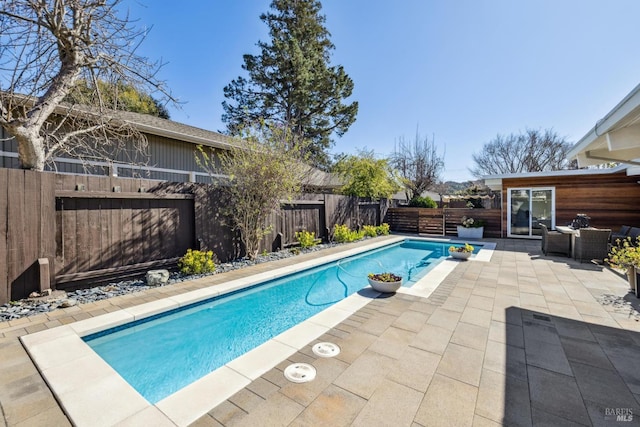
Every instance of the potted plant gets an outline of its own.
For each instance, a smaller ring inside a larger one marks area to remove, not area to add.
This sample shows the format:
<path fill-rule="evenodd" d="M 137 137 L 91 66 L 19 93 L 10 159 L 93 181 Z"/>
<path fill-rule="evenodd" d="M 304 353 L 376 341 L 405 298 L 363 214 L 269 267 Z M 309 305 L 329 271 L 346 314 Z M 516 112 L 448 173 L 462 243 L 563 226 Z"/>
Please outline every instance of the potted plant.
<path fill-rule="evenodd" d="M 455 246 L 453 245 L 449 247 L 449 254 L 452 258 L 461 259 L 465 260 L 469 258 L 473 252 L 474 248 L 471 244 L 466 243 L 462 246 Z"/>
<path fill-rule="evenodd" d="M 382 273 L 368 273 L 368 279 L 369 283 L 373 289 L 379 292 L 389 293 L 397 291 L 402 285 L 403 281 L 402 277 L 389 272 Z"/>
<path fill-rule="evenodd" d="M 612 246 L 612 247 L 605 261 L 614 268 L 622 270 L 626 272 L 628 281 L 631 289 L 638 296 L 637 272 L 640 272 L 640 236 L 637 241 L 635 246 L 629 236 L 623 240 L 617 240 L 617 246 Z"/>
<path fill-rule="evenodd" d="M 462 238 L 477 239 L 482 239 L 483 235 L 485 221 L 483 220 L 464 216 L 462 219 L 462 224 L 457 226 L 457 231 L 458 237 Z"/>

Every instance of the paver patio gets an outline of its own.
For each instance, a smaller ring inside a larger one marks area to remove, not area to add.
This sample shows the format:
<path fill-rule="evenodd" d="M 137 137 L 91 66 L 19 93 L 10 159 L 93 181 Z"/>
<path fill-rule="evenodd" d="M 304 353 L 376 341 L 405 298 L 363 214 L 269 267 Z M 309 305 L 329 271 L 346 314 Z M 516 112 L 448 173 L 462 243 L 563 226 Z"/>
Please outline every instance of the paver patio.
<path fill-rule="evenodd" d="M 193 423 L 200 426 L 310 425 L 452 426 L 531 425 L 640 425 L 640 372 L 635 361 L 640 353 L 640 322 L 636 321 L 635 311 L 600 303 L 603 295 L 624 296 L 638 308 L 638 300 L 629 293 L 626 280 L 610 270 L 560 257 L 540 255 L 540 241 L 496 240 L 497 247 L 490 262 L 461 262 L 428 299 L 403 293 L 372 299 L 369 304 Z M 18 336 L 187 291 L 317 256 L 309 254 L 194 281 L 52 312 L 48 314 L 0 324 L 0 406 L 4 425 L 46 426 L 71 425 L 18 340 Z M 290 383 L 283 377 L 283 369 L 292 362 L 310 362 L 317 370 L 316 380 L 303 384 Z M 317 358 L 310 349 L 314 342 L 329 341 L 341 346 L 341 353 L 333 358 Z"/>

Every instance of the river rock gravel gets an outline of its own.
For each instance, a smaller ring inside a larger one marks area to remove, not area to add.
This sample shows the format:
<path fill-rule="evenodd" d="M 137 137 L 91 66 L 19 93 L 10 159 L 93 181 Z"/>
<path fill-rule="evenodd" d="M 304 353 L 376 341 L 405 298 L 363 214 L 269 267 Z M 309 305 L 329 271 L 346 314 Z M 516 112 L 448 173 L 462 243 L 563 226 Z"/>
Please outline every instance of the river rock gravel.
<path fill-rule="evenodd" d="M 93 287 L 66 292 L 62 291 L 54 291 L 51 295 L 39 297 L 33 297 L 8 303 L 0 306 L 0 322 L 14 320 L 24 317 L 45 313 L 60 308 L 70 307 L 77 304 L 84 304 L 153 288 L 147 284 L 145 278 L 131 280 L 121 281 Z M 304 249 L 294 249 L 262 254 L 254 260 L 244 258 L 225 263 L 217 264 L 214 273 L 199 275 L 185 275 L 179 272 L 171 272 L 167 285 L 178 283 L 184 281 L 244 268 L 253 265 L 291 257 L 295 256 L 300 253 L 309 253 L 336 246 L 336 243 L 327 243 Z"/>

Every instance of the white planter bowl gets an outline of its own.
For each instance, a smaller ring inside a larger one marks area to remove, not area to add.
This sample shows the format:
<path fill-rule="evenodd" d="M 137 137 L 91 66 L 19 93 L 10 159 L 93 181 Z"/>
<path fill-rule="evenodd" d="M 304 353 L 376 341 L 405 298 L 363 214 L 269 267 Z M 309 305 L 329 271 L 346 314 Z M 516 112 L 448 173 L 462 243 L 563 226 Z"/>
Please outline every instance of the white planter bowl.
<path fill-rule="evenodd" d="M 484 227 L 468 228 L 461 226 L 457 226 L 457 233 L 459 238 L 474 239 L 482 239 L 483 235 Z"/>
<path fill-rule="evenodd" d="M 399 281 L 395 282 L 385 282 L 377 281 L 372 279 L 368 279 L 370 286 L 375 290 L 379 292 L 388 293 L 392 293 L 397 291 L 402 285 L 403 279 Z"/>
<path fill-rule="evenodd" d="M 449 254 L 452 258 L 456 259 L 467 260 L 473 254 L 470 252 L 460 252 L 449 250 Z"/>

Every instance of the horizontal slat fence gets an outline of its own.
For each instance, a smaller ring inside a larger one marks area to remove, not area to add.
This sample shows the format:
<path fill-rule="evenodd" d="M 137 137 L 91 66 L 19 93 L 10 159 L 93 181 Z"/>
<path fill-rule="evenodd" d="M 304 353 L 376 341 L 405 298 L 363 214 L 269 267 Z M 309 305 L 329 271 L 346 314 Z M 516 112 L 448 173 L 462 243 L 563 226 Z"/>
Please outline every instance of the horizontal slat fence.
<path fill-rule="evenodd" d="M 457 236 L 457 226 L 461 224 L 463 217 L 471 217 L 475 219 L 480 219 L 485 222 L 484 231 L 484 237 L 499 237 L 501 232 L 501 221 L 499 209 L 479 209 L 457 208 L 419 208 L 400 207 L 396 208 L 389 208 L 384 222 L 388 222 L 392 231 L 436 235 Z"/>

